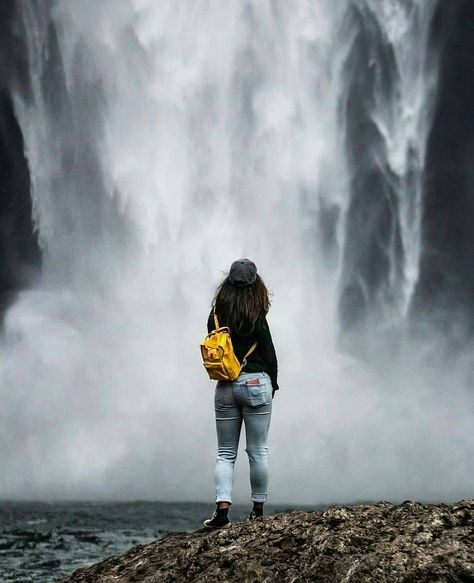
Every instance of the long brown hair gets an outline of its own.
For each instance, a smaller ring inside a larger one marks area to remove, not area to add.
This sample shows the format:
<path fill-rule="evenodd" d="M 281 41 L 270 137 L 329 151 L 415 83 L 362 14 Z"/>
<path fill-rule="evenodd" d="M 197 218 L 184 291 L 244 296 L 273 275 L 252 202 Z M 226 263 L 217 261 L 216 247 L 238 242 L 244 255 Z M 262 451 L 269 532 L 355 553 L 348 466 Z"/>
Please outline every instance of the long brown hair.
<path fill-rule="evenodd" d="M 221 326 L 228 326 L 232 332 L 235 332 L 243 336 L 249 336 L 259 328 L 270 307 L 269 293 L 261 277 L 257 274 L 255 283 L 241 287 L 235 286 L 231 284 L 227 276 L 218 287 L 214 298 L 212 302 L 212 307 L 215 308 Z"/>

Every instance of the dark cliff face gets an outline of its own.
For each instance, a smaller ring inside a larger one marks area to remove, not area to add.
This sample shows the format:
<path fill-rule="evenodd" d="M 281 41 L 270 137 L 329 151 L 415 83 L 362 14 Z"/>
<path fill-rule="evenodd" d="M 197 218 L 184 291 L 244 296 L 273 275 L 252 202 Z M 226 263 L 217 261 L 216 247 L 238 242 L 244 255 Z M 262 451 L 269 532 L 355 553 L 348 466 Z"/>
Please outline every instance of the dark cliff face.
<path fill-rule="evenodd" d="M 441 55 L 438 97 L 433 123 L 428 143 L 424 198 L 423 237 L 423 253 L 421 259 L 421 269 L 412 316 L 437 316 L 437 323 L 446 333 L 457 331 L 457 336 L 462 343 L 467 335 L 471 335 L 474 325 L 474 55 L 474 2 L 470 0 L 459 0 L 455 2 L 442 2 L 435 17 L 433 34 L 445 38 Z"/>
<path fill-rule="evenodd" d="M 15 4 L 13 0 L 3 0 L 0 7 L 0 313 L 13 298 L 17 290 L 29 284 L 40 262 L 40 252 L 32 218 L 31 188 L 29 171 L 24 152 L 23 136 L 14 112 L 11 88 L 16 87 L 20 90 L 27 91 L 27 83 L 24 76 L 26 55 L 22 42 L 16 31 L 16 21 Z"/>

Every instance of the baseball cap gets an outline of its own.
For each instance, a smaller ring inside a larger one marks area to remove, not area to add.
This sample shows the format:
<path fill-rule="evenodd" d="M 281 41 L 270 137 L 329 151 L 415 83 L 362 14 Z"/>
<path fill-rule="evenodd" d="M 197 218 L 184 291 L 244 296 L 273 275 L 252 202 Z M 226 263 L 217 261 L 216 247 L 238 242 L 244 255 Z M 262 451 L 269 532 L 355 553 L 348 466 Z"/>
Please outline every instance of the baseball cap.
<path fill-rule="evenodd" d="M 257 272 L 257 268 L 254 262 L 246 258 L 242 258 L 233 262 L 230 268 L 228 277 L 231 284 L 240 287 L 250 285 L 256 281 Z"/>

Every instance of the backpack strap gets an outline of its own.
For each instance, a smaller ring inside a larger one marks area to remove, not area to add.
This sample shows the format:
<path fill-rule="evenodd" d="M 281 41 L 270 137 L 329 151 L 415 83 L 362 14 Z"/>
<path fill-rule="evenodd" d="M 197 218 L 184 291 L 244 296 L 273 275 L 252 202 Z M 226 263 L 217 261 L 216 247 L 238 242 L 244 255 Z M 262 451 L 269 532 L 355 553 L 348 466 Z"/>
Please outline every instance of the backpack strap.
<path fill-rule="evenodd" d="M 257 342 L 254 342 L 250 348 L 245 355 L 242 362 L 242 367 L 246 365 L 246 360 L 249 355 L 254 351 L 257 345 Z M 218 319 L 215 308 L 215 306 L 213 310 L 213 315 L 215 327 L 216 330 L 220 327 Z"/>
<path fill-rule="evenodd" d="M 245 366 L 247 362 L 247 358 L 255 349 L 257 345 L 257 342 L 254 342 L 250 348 L 245 355 L 242 362 L 242 367 L 244 367 Z"/>

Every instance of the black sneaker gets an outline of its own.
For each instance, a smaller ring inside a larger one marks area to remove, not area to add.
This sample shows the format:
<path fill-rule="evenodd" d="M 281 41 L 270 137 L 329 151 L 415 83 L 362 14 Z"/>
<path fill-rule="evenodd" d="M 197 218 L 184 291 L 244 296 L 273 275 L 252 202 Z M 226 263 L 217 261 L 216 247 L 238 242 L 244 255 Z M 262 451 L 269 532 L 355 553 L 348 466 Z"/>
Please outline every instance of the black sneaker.
<path fill-rule="evenodd" d="M 262 518 L 263 516 L 263 511 L 262 513 L 258 513 L 253 509 L 252 509 L 248 517 L 248 520 L 254 520 L 258 518 Z"/>
<path fill-rule="evenodd" d="M 225 512 L 220 512 L 220 508 L 219 510 L 214 511 L 212 518 L 205 520 L 203 524 L 207 528 L 211 529 L 215 529 L 224 528 L 230 525 L 230 521 L 229 521 L 227 513 L 227 509 L 225 509 Z"/>

